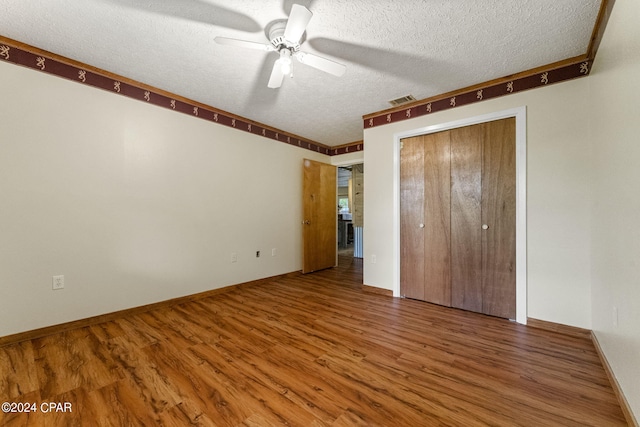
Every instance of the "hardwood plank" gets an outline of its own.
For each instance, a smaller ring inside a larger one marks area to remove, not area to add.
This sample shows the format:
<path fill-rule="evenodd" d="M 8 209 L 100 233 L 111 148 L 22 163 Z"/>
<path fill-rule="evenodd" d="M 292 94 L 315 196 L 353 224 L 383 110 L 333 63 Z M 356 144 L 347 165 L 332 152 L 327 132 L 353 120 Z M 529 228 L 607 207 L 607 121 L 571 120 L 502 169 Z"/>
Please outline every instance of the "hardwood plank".
<path fill-rule="evenodd" d="M 233 416 L 243 420 L 248 419 L 255 414 L 261 412 L 262 408 L 258 400 L 250 398 L 256 393 L 250 381 L 248 385 L 244 379 L 239 381 L 234 377 L 227 374 L 227 366 L 232 362 L 225 355 L 214 347 L 202 344 L 190 348 L 185 354 L 188 363 L 196 368 L 193 372 L 204 381 L 209 390 L 201 397 L 216 402 L 216 405 L 225 406 L 233 410 Z M 207 413 L 201 405 L 200 412 Z M 267 413 L 266 417 L 271 418 Z"/>
<path fill-rule="evenodd" d="M 121 373 L 118 366 L 110 356 L 107 350 L 87 328 L 60 333 L 60 336 L 51 336 L 33 340 L 35 366 L 39 382 L 40 395 L 44 399 L 50 399 L 63 393 L 71 391 L 79 387 L 83 387 L 89 391 L 101 388 L 122 378 Z"/>
<path fill-rule="evenodd" d="M 108 346 L 109 351 L 116 362 L 121 368 L 124 378 L 122 385 L 124 391 L 135 396 L 131 401 L 157 416 L 162 412 L 181 402 L 179 393 L 166 373 L 159 369 L 153 359 L 149 358 L 142 347 L 134 340 L 119 337 L 113 339 Z"/>
<path fill-rule="evenodd" d="M 246 369 L 252 368 L 254 375 L 254 379 L 261 384 L 269 388 L 272 393 L 276 393 L 285 398 L 296 408 L 297 417 L 303 415 L 310 418 L 306 422 L 308 426 L 314 421 L 318 421 L 324 424 L 333 422 L 339 413 L 343 410 L 342 403 L 333 399 L 334 393 L 327 393 L 327 386 L 321 375 L 316 374 L 311 363 L 300 364 L 297 360 L 291 358 L 286 349 L 276 347 L 265 354 L 245 353 L 242 358 L 238 358 L 237 362 L 240 367 Z"/>
<path fill-rule="evenodd" d="M 122 380 L 97 390 L 88 393 L 85 403 L 77 412 L 83 425 L 116 426 L 139 426 L 160 425 L 160 420 L 155 410 L 146 404 L 138 392 L 128 381 Z"/>
<path fill-rule="evenodd" d="M 41 415 L 41 412 L 6 412 L 2 411 L 0 414 L 0 425 L 5 426 L 35 426 L 44 425 L 44 421 Z M 8 398 L 4 396 L 0 396 L 0 402 L 21 403 L 26 403 L 31 404 L 36 403 L 36 409 L 39 410 L 39 405 L 42 400 L 40 396 L 39 390 L 23 394 L 16 397 Z M 0 393 L 4 394 L 4 390 L 0 388 Z"/>
<path fill-rule="evenodd" d="M 310 425 L 315 418 L 305 410 L 307 408 L 297 406 L 287 398 L 281 390 L 274 390 L 273 385 L 266 383 L 258 368 L 244 362 L 246 350 L 235 348 L 232 342 L 222 341 L 214 348 L 206 348 L 199 346 L 197 355 L 205 360 L 208 365 L 218 376 L 222 376 L 229 384 L 237 384 L 241 386 L 242 394 L 240 402 L 277 425 L 297 425 L 301 426 Z M 248 372 L 244 368 L 248 365 L 252 366 Z"/>
<path fill-rule="evenodd" d="M 220 383 L 212 376 L 195 375 L 198 370 L 198 364 L 195 358 L 186 358 L 181 356 L 183 349 L 177 347 L 167 341 L 147 347 L 144 351 L 149 360 L 157 366 L 159 370 L 167 374 L 178 393 L 180 403 L 174 407 L 169 409 L 173 414 L 172 418 L 183 419 L 182 424 L 194 424 L 215 425 L 214 421 L 227 425 L 239 424 L 247 415 L 241 411 L 242 405 L 237 401 L 226 397 L 229 392 L 228 384 Z"/>
<path fill-rule="evenodd" d="M 318 426 L 475 425 L 626 426 L 624 415 L 591 340 L 518 324 L 498 318 L 409 299 L 391 298 L 361 291 L 361 263 L 351 263 L 309 275 L 288 275 L 180 304 L 0 348 L 0 401 L 30 402 L 67 401 L 73 405 L 73 413 L 0 414 L 0 425 L 35 426 L 59 425 L 102 426 L 194 425 L 213 426 Z"/>
<path fill-rule="evenodd" d="M 332 425 L 334 427 L 368 427 L 369 425 L 361 418 L 351 410 L 349 409 L 342 414 Z"/>
<path fill-rule="evenodd" d="M 0 384 L 0 388 L 3 392 L 2 396 L 8 399 L 13 399 L 25 394 L 37 391 L 40 389 L 35 369 L 35 365 L 32 342 L 26 341 L 10 347 L 0 353 Z"/>

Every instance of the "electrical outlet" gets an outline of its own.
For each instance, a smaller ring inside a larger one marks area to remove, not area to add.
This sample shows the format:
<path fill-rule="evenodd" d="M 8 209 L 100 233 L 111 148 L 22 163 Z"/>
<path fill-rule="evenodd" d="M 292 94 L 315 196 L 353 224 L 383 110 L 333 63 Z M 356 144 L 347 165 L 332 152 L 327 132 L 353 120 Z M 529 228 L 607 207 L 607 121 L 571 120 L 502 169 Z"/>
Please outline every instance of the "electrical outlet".
<path fill-rule="evenodd" d="M 52 289 L 55 290 L 63 289 L 64 287 L 64 275 L 58 275 L 52 277 Z"/>
<path fill-rule="evenodd" d="M 259 258 L 260 256 L 260 251 L 256 251 L 256 258 Z"/>
<path fill-rule="evenodd" d="M 231 252 L 231 263 L 236 263 L 238 259 L 237 257 L 237 253 L 233 252 L 232 254 Z"/>
<path fill-rule="evenodd" d="M 374 264 L 376 263 L 377 259 L 376 260 L 376 255 L 372 255 L 371 258 L 371 263 Z"/>
<path fill-rule="evenodd" d="M 275 257 L 277 253 L 277 249 L 276 248 L 272 248 L 271 255 L 273 257 Z"/>

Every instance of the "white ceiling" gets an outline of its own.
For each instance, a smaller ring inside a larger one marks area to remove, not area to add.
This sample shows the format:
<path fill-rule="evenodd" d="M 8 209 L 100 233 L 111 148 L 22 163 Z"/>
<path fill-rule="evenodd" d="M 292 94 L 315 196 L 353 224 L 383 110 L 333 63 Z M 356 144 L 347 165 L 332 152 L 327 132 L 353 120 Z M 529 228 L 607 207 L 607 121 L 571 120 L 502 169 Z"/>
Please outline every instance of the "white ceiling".
<path fill-rule="evenodd" d="M 362 115 L 390 108 L 389 100 L 409 94 L 422 99 L 569 58 L 586 54 L 602 0 L 241 0 L 0 0 L 0 35 L 14 39 L 90 65 L 330 146 L 341 145 L 362 139 Z M 296 62 L 293 79 L 286 78 L 281 89 L 267 89 L 267 83 L 276 54 L 215 44 L 213 38 L 220 36 L 267 43 L 264 28 L 273 20 L 286 18 L 293 3 L 303 4 L 313 12 L 302 49 L 345 64 L 348 70 L 343 77 L 334 77 Z"/>

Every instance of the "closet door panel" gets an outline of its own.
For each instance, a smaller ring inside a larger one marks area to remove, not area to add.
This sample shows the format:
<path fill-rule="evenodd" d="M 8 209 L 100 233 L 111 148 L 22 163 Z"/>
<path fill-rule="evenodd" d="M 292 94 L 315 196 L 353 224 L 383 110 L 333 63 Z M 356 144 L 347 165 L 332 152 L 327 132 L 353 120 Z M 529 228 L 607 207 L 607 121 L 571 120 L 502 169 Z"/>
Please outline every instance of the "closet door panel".
<path fill-rule="evenodd" d="M 424 168 L 425 172 L 424 189 L 424 232 L 425 258 L 424 272 L 425 300 L 434 303 L 447 306 L 451 306 L 451 291 L 450 222 L 451 211 L 450 206 L 450 131 L 424 135 Z"/>
<path fill-rule="evenodd" d="M 483 189 L 482 212 L 483 221 L 488 227 L 483 233 L 483 268 L 484 272 L 483 293 L 483 312 L 490 315 L 514 319 L 516 314 L 515 257 L 516 226 L 515 222 L 516 196 L 515 135 L 515 117 L 503 120 L 486 123 L 483 162 Z"/>
<path fill-rule="evenodd" d="M 411 138 L 403 139 L 400 154 L 400 236 L 401 241 L 400 256 L 400 287 L 401 295 L 410 298 L 424 300 L 424 259 L 425 255 L 424 230 L 418 226 L 424 221 L 424 138 L 422 136 Z"/>
<path fill-rule="evenodd" d="M 480 124 L 463 128 L 451 130 L 451 279 L 452 307 L 478 312 L 483 312 L 482 269 L 482 218 L 481 214 L 482 194 L 482 152 L 484 133 L 484 124 Z"/>

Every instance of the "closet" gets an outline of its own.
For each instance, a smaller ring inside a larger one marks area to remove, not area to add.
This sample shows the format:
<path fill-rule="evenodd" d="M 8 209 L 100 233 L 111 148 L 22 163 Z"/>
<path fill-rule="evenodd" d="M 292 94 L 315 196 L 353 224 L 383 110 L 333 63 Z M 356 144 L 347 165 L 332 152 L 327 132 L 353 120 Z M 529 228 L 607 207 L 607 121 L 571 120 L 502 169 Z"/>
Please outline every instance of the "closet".
<path fill-rule="evenodd" d="M 515 117 L 403 139 L 400 152 L 400 286 L 401 296 L 515 320 L 516 295 L 515 242 L 516 217 Z"/>

